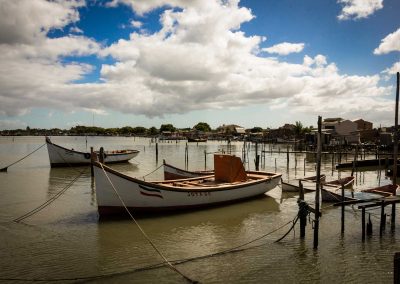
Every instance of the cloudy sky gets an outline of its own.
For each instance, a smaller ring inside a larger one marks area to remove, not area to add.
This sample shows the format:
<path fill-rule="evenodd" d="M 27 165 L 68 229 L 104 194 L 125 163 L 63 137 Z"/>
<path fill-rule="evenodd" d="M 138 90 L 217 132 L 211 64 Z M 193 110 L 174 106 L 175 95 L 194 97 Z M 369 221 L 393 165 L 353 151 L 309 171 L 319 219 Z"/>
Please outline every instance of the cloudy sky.
<path fill-rule="evenodd" d="M 317 117 L 342 117 L 348 119 L 362 118 L 373 122 L 376 127 L 394 125 L 394 116 L 396 72 L 400 71 L 400 1 L 396 0 L 242 0 L 126 0 L 90 1 L 0 0 L 0 129 L 30 128 L 69 128 L 76 125 L 94 125 L 104 127 L 141 126 L 148 127 L 171 123 L 177 127 L 192 127 L 199 121 L 208 122 L 214 129 L 220 125 L 233 123 L 248 127 L 277 127 L 300 120 L 305 126 L 316 125 Z"/>

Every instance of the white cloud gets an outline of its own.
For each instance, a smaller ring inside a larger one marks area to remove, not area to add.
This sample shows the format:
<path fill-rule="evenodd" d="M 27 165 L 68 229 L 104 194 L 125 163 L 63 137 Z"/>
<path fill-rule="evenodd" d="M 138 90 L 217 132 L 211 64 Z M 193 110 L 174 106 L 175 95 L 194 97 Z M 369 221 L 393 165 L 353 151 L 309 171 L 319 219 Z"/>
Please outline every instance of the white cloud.
<path fill-rule="evenodd" d="M 366 18 L 374 13 L 378 10 L 383 9 L 383 0 L 338 0 L 337 2 L 344 5 L 343 9 L 338 17 L 339 20 L 343 20 L 356 19 Z"/>
<path fill-rule="evenodd" d="M 304 43 L 294 43 L 282 42 L 284 43 L 277 44 L 271 47 L 267 48 L 264 48 L 261 50 L 270 53 L 275 53 L 281 55 L 287 55 L 291 53 L 297 53 L 301 52 L 304 48 Z"/>
<path fill-rule="evenodd" d="M 18 120 L 0 120 L 0 130 L 5 130 L 22 129 L 26 129 L 27 125 L 26 122 L 25 122 Z"/>
<path fill-rule="evenodd" d="M 28 0 L 20 0 L 16 1 L 0 1 L 0 43 L 5 43 L 9 44 L 20 43 L 31 44 L 38 40 L 45 38 L 48 31 L 52 29 L 59 29 L 69 24 L 79 20 L 79 15 L 76 8 L 84 5 L 84 0 L 60 1 L 54 2 L 39 0 L 34 1 Z"/>
<path fill-rule="evenodd" d="M 72 33 L 83 34 L 83 30 L 79 29 L 81 28 L 75 27 L 71 27 L 70 29 L 70 33 Z"/>
<path fill-rule="evenodd" d="M 382 39 L 381 43 L 378 48 L 375 49 L 373 53 L 377 55 L 386 54 L 393 51 L 400 51 L 400 27 L 398 30 L 388 35 L 383 39 Z"/>
<path fill-rule="evenodd" d="M 142 22 L 133 20 L 132 22 L 131 20 L 131 23 L 132 27 L 137 28 L 138 28 L 142 27 L 143 23 Z"/>
<path fill-rule="evenodd" d="M 396 62 L 389 68 L 388 68 L 381 72 L 383 75 L 384 73 L 384 78 L 386 81 L 390 80 L 390 78 L 398 72 L 400 72 L 400 62 Z"/>
<path fill-rule="evenodd" d="M 350 76 L 340 74 L 336 64 L 323 55 L 305 56 L 302 64 L 294 64 L 275 58 L 259 56 L 260 46 L 265 37 L 245 35 L 241 30 L 241 24 L 252 20 L 254 16 L 249 9 L 239 6 L 237 1 L 222 2 L 218 1 L 112 1 L 113 6 L 123 2 L 144 14 L 166 3 L 184 9 L 166 9 L 160 16 L 161 29 L 153 34 L 133 32 L 128 39 L 122 39 L 103 49 L 96 41 L 82 36 L 67 36 L 51 40 L 39 31 L 40 40 L 15 44 L 9 42 L 0 44 L 0 115 L 15 115 L 22 114 L 35 107 L 44 107 L 66 111 L 81 110 L 105 114 L 113 111 L 154 117 L 173 114 L 181 114 L 196 110 L 213 109 L 217 110 L 264 104 L 272 108 L 286 106 L 289 111 L 330 116 L 356 117 L 366 113 L 372 117 L 364 117 L 373 121 L 372 115 L 379 117 L 386 115 L 392 104 L 388 96 L 390 88 L 378 87 L 380 76 Z M 82 63 L 62 63 L 62 56 L 82 56 L 91 54 L 113 57 L 117 62 L 103 65 L 100 70 L 102 83 L 77 84 L 72 82 L 81 79 L 94 68 Z M 73 15 L 74 8 L 70 6 L 71 11 L 65 14 Z M 305 48 L 298 45 L 296 50 Z"/>

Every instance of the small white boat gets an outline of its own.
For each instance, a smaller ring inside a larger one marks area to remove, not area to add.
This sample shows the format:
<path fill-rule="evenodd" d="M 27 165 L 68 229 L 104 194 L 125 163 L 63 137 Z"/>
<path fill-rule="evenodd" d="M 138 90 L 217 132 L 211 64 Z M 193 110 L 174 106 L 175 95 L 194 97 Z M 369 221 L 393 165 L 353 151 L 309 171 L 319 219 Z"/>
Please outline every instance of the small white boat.
<path fill-rule="evenodd" d="M 58 145 L 52 143 L 49 137 L 46 137 L 46 141 L 50 163 L 52 167 L 70 166 L 81 165 L 87 165 L 91 163 L 91 154 L 88 152 L 84 152 L 76 151 L 72 149 L 68 149 Z M 105 163 L 113 163 L 126 162 L 131 159 L 137 156 L 139 152 L 138 150 L 117 150 L 113 151 L 104 151 L 104 159 Z M 98 151 L 94 152 L 98 155 Z"/>
<path fill-rule="evenodd" d="M 94 163 L 94 172 L 96 188 L 96 194 L 99 216 L 121 213 L 126 213 L 125 208 L 121 201 L 125 204 L 126 208 L 135 213 L 142 212 L 155 212 L 188 209 L 194 209 L 209 206 L 214 206 L 238 201 L 262 195 L 277 186 L 281 178 L 281 174 L 262 172 L 258 172 L 250 173 L 245 171 L 240 158 L 234 156 L 218 154 L 214 156 L 215 173 L 211 175 L 198 177 L 165 181 L 145 181 L 125 175 L 106 166 L 97 162 Z"/>

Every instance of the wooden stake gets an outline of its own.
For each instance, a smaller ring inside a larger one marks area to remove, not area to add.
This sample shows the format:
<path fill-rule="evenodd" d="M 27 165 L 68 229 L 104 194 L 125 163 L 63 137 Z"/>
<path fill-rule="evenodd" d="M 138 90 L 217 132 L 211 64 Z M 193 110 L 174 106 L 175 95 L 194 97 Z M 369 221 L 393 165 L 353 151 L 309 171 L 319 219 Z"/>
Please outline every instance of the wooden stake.
<path fill-rule="evenodd" d="M 94 177 L 94 170 L 93 166 L 94 158 L 93 147 L 90 147 L 90 151 L 91 163 L 91 177 Z"/>
<path fill-rule="evenodd" d="M 395 116 L 395 124 L 394 139 L 394 143 L 393 164 L 393 185 L 396 185 L 397 181 L 397 166 L 398 146 L 398 118 L 399 98 L 399 86 L 400 76 L 398 71 L 397 73 L 397 82 L 396 95 Z M 392 205 L 391 223 L 391 227 L 392 231 L 394 230 L 395 226 L 396 204 L 394 202 Z M 396 190 L 394 189 L 393 195 L 395 196 L 396 194 Z"/>
<path fill-rule="evenodd" d="M 315 203 L 315 207 L 316 215 L 315 213 L 314 234 L 314 240 L 313 245 L 314 249 L 318 249 L 319 227 L 320 205 L 320 187 L 321 183 L 320 179 L 321 159 L 321 131 L 322 117 L 318 115 L 318 128 L 317 149 L 317 177 L 316 186 Z"/>

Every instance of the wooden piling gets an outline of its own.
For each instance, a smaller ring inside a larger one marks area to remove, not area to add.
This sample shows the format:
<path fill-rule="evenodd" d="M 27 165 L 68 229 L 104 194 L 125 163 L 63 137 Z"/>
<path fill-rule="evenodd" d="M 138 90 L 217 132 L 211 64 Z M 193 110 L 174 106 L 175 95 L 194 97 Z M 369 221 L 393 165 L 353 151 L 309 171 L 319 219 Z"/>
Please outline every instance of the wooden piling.
<path fill-rule="evenodd" d="M 341 190 L 341 199 L 342 203 L 341 208 L 341 233 L 344 234 L 345 228 L 345 203 L 344 205 L 345 197 L 345 191 L 344 186 L 342 183 Z"/>
<path fill-rule="evenodd" d="M 156 142 L 156 163 L 158 160 L 158 142 Z"/>
<path fill-rule="evenodd" d="M 380 237 L 384 236 L 383 235 L 383 231 L 385 230 L 385 226 L 386 218 L 384 207 L 385 209 L 384 201 L 382 201 L 381 204 L 381 211 L 380 228 Z"/>
<path fill-rule="evenodd" d="M 93 151 L 93 147 L 90 147 L 90 151 L 91 163 L 91 177 L 94 177 L 94 167 L 93 169 L 94 155 L 95 153 Z"/>
<path fill-rule="evenodd" d="M 317 175 L 315 201 L 315 213 L 314 234 L 314 240 L 313 245 L 314 249 L 318 249 L 319 228 L 320 206 L 320 189 L 321 183 L 320 179 L 321 159 L 321 133 L 322 117 L 318 115 L 318 123 L 317 154 Z"/>
<path fill-rule="evenodd" d="M 362 207 L 362 240 L 364 243 L 365 239 L 365 207 Z"/>
<path fill-rule="evenodd" d="M 100 147 L 99 156 L 99 161 L 100 163 L 104 163 L 104 148 L 102 147 Z"/>
<path fill-rule="evenodd" d="M 394 138 L 393 165 L 393 185 L 396 185 L 397 181 L 397 166 L 398 146 L 398 118 L 399 98 L 399 86 L 400 76 L 398 71 L 397 74 L 397 80 L 396 95 L 395 116 L 395 121 Z M 396 205 L 397 204 L 392 204 L 391 225 L 392 232 L 394 230 L 395 226 Z M 395 197 L 396 193 L 396 190 L 394 190 L 393 194 Z"/>
<path fill-rule="evenodd" d="M 307 221 L 307 217 L 303 214 L 302 215 L 300 211 L 300 238 L 305 238 L 305 229 Z M 304 201 L 304 191 L 303 186 L 301 180 L 299 180 L 299 199 L 300 201 Z"/>
<path fill-rule="evenodd" d="M 289 168 L 289 146 L 287 146 L 287 168 Z"/>
<path fill-rule="evenodd" d="M 392 283 L 396 284 L 400 283 L 400 252 L 396 252 L 394 255 L 394 282 Z"/>

